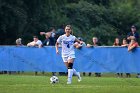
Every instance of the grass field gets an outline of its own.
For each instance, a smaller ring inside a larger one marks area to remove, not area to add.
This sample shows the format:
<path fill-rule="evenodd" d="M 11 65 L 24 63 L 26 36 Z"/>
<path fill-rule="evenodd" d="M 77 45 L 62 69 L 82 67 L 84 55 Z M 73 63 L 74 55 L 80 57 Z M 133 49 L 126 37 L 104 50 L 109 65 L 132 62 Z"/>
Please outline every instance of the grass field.
<path fill-rule="evenodd" d="M 60 82 L 57 84 L 50 84 L 50 76 L 40 76 L 22 75 L 0 75 L 0 93 L 140 93 L 140 79 L 136 78 L 124 78 L 106 77 L 102 77 L 98 78 L 92 77 L 82 77 L 82 82 L 77 82 L 77 78 L 75 77 L 73 77 L 73 81 L 71 85 L 67 85 L 66 82 L 66 76 L 59 76 L 59 78 Z"/>

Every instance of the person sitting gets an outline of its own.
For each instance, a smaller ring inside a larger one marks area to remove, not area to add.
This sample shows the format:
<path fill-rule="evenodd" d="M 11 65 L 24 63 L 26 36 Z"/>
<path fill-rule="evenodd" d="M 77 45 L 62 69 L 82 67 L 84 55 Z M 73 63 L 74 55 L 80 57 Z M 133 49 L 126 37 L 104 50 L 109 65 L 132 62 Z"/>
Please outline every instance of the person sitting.
<path fill-rule="evenodd" d="M 131 40 L 131 41 L 129 45 L 128 46 L 128 51 L 130 52 L 131 51 L 132 52 L 135 48 L 139 46 L 139 45 L 135 38 L 134 38 L 132 39 Z M 140 78 L 140 73 L 138 73 L 136 77 L 139 78 Z"/>

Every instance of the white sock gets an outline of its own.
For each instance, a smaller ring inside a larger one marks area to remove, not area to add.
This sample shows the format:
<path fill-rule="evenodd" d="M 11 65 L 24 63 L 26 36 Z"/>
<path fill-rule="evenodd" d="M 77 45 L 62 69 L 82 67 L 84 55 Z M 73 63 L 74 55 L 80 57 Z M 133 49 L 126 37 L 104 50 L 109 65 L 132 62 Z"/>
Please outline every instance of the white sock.
<path fill-rule="evenodd" d="M 77 76 L 79 78 L 80 77 L 80 73 L 78 72 L 73 68 L 73 74 Z"/>
<path fill-rule="evenodd" d="M 71 82 L 73 74 L 73 69 L 68 69 L 68 82 Z"/>

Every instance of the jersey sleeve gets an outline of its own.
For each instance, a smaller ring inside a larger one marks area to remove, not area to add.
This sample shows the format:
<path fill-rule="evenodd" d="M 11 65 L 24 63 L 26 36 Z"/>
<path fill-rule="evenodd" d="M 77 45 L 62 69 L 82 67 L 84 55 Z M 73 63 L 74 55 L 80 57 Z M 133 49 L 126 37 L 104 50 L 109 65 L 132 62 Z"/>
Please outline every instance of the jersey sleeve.
<path fill-rule="evenodd" d="M 73 36 L 74 41 L 77 39 L 75 38 L 77 37 Z"/>
<path fill-rule="evenodd" d="M 57 39 L 58 44 L 59 43 L 63 42 L 62 41 L 62 36 L 58 36 L 60 37 Z"/>

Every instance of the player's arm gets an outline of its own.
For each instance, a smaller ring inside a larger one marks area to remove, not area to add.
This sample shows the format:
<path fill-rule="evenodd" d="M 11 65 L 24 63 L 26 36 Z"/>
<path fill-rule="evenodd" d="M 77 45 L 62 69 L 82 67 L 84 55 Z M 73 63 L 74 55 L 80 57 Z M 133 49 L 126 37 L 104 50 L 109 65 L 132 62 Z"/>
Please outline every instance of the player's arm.
<path fill-rule="evenodd" d="M 93 45 L 89 44 L 87 44 L 87 47 L 93 47 Z"/>
<path fill-rule="evenodd" d="M 55 45 L 57 55 L 59 53 L 58 46 L 59 48 L 59 43 L 57 41 Z"/>
<path fill-rule="evenodd" d="M 62 36 L 60 36 L 57 40 L 55 46 L 57 55 L 59 52 L 59 48 L 58 50 L 59 46 L 59 45 L 62 41 Z"/>
<path fill-rule="evenodd" d="M 75 40 L 74 47 L 79 49 L 80 48 L 82 47 L 82 42 L 76 38 Z"/>
<path fill-rule="evenodd" d="M 76 38 L 75 41 L 76 42 L 78 42 L 80 44 L 84 43 L 82 42 Z"/>

